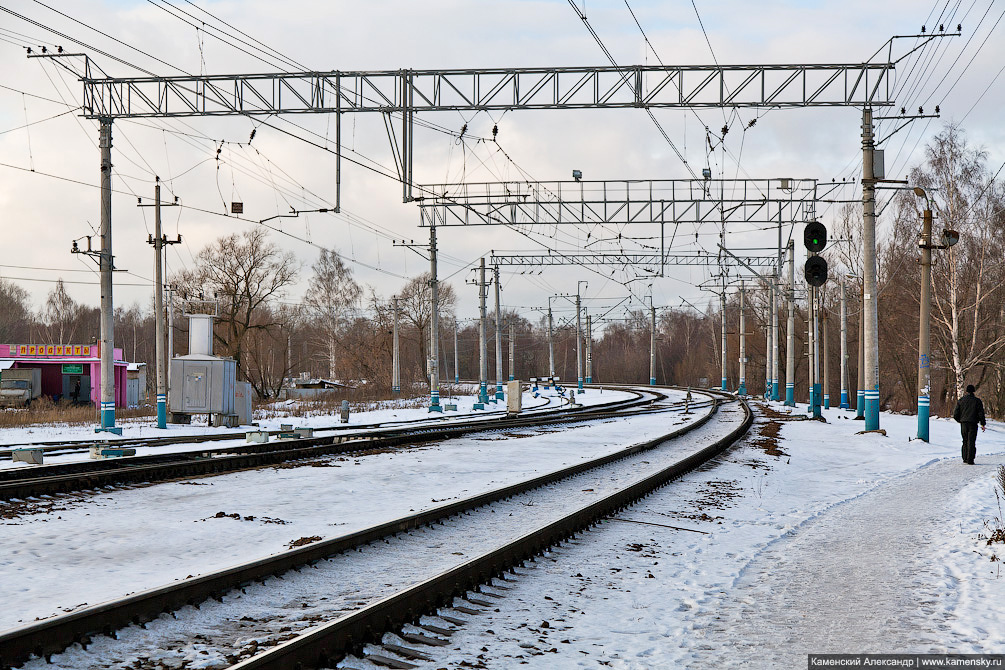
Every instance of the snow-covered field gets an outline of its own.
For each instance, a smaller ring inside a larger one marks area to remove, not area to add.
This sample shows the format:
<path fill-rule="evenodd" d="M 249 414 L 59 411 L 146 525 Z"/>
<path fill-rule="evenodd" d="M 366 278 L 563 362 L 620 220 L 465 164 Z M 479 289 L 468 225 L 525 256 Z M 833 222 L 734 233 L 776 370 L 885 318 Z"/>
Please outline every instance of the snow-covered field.
<path fill-rule="evenodd" d="M 882 415 L 881 425 L 889 434 L 856 435 L 864 423 L 847 419 L 854 413 L 833 409 L 824 413 L 829 422 L 783 422 L 778 448 L 785 454 L 769 455 L 754 443 L 766 422 L 759 420 L 745 444 L 728 452 L 714 465 L 692 474 L 524 569 L 492 610 L 476 616 L 450 638 L 451 646 L 432 651 L 435 661 L 417 664 L 424 669 L 460 666 L 483 668 L 617 668 L 628 669 L 737 667 L 770 668 L 806 667 L 808 653 L 1005 653 L 1005 579 L 992 555 L 1005 559 L 1005 545 L 987 546 L 985 522 L 1001 515 L 994 491 L 994 472 L 1005 460 L 1005 429 L 995 422 L 979 436 L 976 466 L 961 463 L 958 425 L 948 420 L 932 420 L 931 443 L 907 440 L 915 434 L 917 417 Z M 351 658 L 342 667 L 377 667 Z"/>

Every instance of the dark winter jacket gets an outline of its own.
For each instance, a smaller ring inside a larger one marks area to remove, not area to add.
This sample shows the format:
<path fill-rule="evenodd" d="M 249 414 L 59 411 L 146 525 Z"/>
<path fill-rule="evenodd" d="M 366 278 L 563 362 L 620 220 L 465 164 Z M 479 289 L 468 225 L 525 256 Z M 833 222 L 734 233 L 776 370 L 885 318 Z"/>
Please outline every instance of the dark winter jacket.
<path fill-rule="evenodd" d="M 982 426 L 986 424 L 983 402 L 972 393 L 968 393 L 959 399 L 958 403 L 954 411 L 953 418 L 960 423 L 980 423 Z"/>

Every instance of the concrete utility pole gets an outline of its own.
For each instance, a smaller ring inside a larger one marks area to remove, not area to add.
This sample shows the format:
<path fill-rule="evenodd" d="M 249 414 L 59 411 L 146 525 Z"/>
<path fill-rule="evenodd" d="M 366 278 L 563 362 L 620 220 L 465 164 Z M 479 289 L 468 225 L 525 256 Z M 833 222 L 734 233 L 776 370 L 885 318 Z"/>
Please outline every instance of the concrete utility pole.
<path fill-rule="evenodd" d="M 863 234 L 862 238 L 863 252 L 864 285 L 863 306 L 863 319 L 865 327 L 864 348 L 864 365 L 865 381 L 863 385 L 865 405 L 865 430 L 876 430 L 880 429 L 879 412 L 879 370 L 878 311 L 875 216 L 874 139 L 871 108 L 867 107 L 863 109 L 862 137 L 863 157 Z"/>
<path fill-rule="evenodd" d="M 577 393 L 583 393 L 584 391 L 582 337 L 581 300 L 579 284 L 587 282 L 581 280 L 577 283 L 576 306 L 576 341 L 577 363 L 577 374 L 578 384 Z"/>
<path fill-rule="evenodd" d="M 173 358 L 174 348 L 174 322 L 173 318 L 174 304 L 174 296 L 175 290 L 173 285 L 168 285 L 168 299 L 167 316 L 168 326 L 167 359 L 168 363 L 166 371 L 167 387 L 169 399 L 171 392 L 171 385 L 170 362 Z"/>
<path fill-rule="evenodd" d="M 486 269 L 484 257 L 480 262 L 478 286 L 479 286 L 480 317 L 479 332 L 479 399 L 480 409 L 484 409 L 485 405 L 488 401 L 487 390 L 487 359 L 486 306 L 487 292 L 485 276 Z"/>
<path fill-rule="evenodd" d="M 655 387 L 656 381 L 656 311 L 650 295 L 651 304 L 650 313 L 651 338 L 650 365 L 650 385 Z"/>
<path fill-rule="evenodd" d="M 830 409 L 829 384 L 829 345 L 827 324 L 828 322 L 828 314 L 825 306 L 821 306 L 821 311 L 822 331 L 821 335 L 823 352 L 821 361 L 823 370 L 822 374 L 823 378 L 823 405 L 824 409 Z"/>
<path fill-rule="evenodd" d="M 763 396 L 766 400 L 770 400 L 771 396 L 771 371 L 773 358 L 772 351 L 773 333 L 771 327 L 770 314 L 765 323 L 765 383 Z M 769 281 L 767 288 L 767 308 L 771 311 L 773 304 L 773 288 Z"/>
<path fill-rule="evenodd" d="M 929 442 L 930 390 L 930 320 L 931 298 L 932 234 L 932 212 L 926 196 L 926 207 L 923 213 L 923 220 L 921 254 L 921 282 L 919 336 L 918 413 L 918 423 L 917 438 Z"/>
<path fill-rule="evenodd" d="M 400 377 L 400 360 L 399 337 L 399 297 L 392 297 L 393 313 L 393 333 L 392 356 L 392 393 L 396 395 L 400 393 L 400 388 L 401 384 Z"/>
<path fill-rule="evenodd" d="M 155 179 L 155 233 L 153 243 L 155 251 L 155 336 L 157 427 L 161 429 L 166 429 L 166 403 L 167 405 L 165 346 L 163 286 L 163 274 L 162 251 L 163 245 L 161 227 L 161 205 L 159 176 Z"/>
<path fill-rule="evenodd" d="M 515 380 L 515 328 L 513 323 L 509 323 L 509 373 L 508 380 L 511 381 Z"/>
<path fill-rule="evenodd" d="M 586 329 L 585 333 L 586 339 L 586 383 L 592 383 L 593 374 L 592 369 L 592 332 L 591 317 L 589 313 L 586 313 Z"/>
<path fill-rule="evenodd" d="M 454 328 L 454 372 L 455 384 L 459 384 L 459 366 L 458 343 L 458 324 L 455 319 Z"/>
<path fill-rule="evenodd" d="M 114 258 L 112 248 L 111 209 L 111 176 L 112 120 L 108 118 L 100 118 L 99 145 L 101 154 L 100 201 L 100 230 L 102 245 L 99 261 L 101 294 L 100 303 L 100 380 L 101 384 L 100 401 L 100 426 L 95 432 L 110 432 L 121 435 L 122 429 L 115 426 L 115 416 L 116 396 L 114 362 L 114 342 L 113 327 L 114 321 L 113 280 Z"/>
<path fill-rule="evenodd" d="M 551 306 L 551 295 L 548 299 L 548 311 L 547 315 L 548 327 L 548 340 L 549 362 L 549 376 L 554 379 L 555 373 L 555 361 L 554 352 L 553 329 L 553 314 Z"/>
<path fill-rule="evenodd" d="M 840 284 L 840 334 L 841 338 L 840 343 L 840 382 L 841 386 L 840 397 L 840 409 L 849 409 L 849 397 L 847 379 L 847 320 L 846 287 L 843 278 Z"/>
<path fill-rule="evenodd" d="M 430 346 L 429 374 L 430 384 L 430 401 L 429 412 L 443 412 L 439 399 L 439 371 L 438 367 L 439 353 L 438 349 L 439 345 L 438 330 L 439 321 L 438 306 L 437 252 L 436 235 L 436 225 L 430 225 L 430 253 L 431 275 L 430 283 L 431 293 Z"/>
<path fill-rule="evenodd" d="M 780 354 L 781 350 L 780 345 L 780 334 L 778 313 L 779 301 L 779 296 L 781 289 L 779 277 L 780 273 L 780 267 L 778 273 L 772 277 L 772 294 L 771 305 L 772 313 L 771 317 L 772 321 L 772 361 L 771 384 L 771 400 L 778 402 L 779 396 Z"/>
<path fill-rule="evenodd" d="M 788 247 L 788 278 L 787 301 L 788 306 L 787 327 L 787 349 L 786 372 L 785 406 L 795 407 L 794 385 L 795 377 L 795 315 L 794 294 L 795 290 L 794 283 L 794 242 L 790 240 Z"/>
<path fill-rule="evenodd" d="M 739 298 L 739 384 L 737 394 L 742 395 L 747 395 L 746 384 L 746 359 L 745 336 L 745 290 L 744 283 L 741 279 L 740 285 Z"/>
<path fill-rule="evenodd" d="M 503 374 L 502 335 L 502 323 L 500 291 L 500 272 L 497 264 L 493 269 L 493 273 L 495 293 L 495 334 L 496 340 L 495 344 L 496 360 L 496 383 L 495 400 L 504 400 L 503 386 L 502 384 Z"/>
<path fill-rule="evenodd" d="M 723 283 L 722 291 L 720 295 L 721 329 L 721 390 L 728 391 L 727 368 L 728 361 L 727 358 L 727 334 L 726 311 L 726 301 L 725 284 Z"/>
<path fill-rule="evenodd" d="M 816 301 L 817 288 L 810 286 L 808 292 L 809 324 L 808 322 L 809 340 L 810 395 L 810 409 L 814 418 L 820 417 L 821 393 L 819 359 L 819 332 L 818 311 Z"/>
<path fill-rule="evenodd" d="M 864 279 L 863 282 L 863 289 L 860 293 L 859 314 L 859 336 L 857 380 L 856 415 L 855 419 L 865 420 L 865 392 L 864 388 L 865 374 L 865 327 L 864 294 Z"/>
<path fill-rule="evenodd" d="M 148 237 L 148 243 L 154 247 L 155 253 L 154 275 L 155 289 L 155 341 L 157 413 L 157 428 L 166 429 L 167 397 L 168 390 L 167 375 L 169 357 L 165 348 L 164 288 L 163 269 L 164 265 L 163 250 L 166 245 L 181 243 L 180 234 L 177 240 L 169 241 L 162 232 L 161 201 L 161 189 L 159 176 L 155 176 L 155 194 L 153 206 L 155 211 L 155 234 Z M 151 206 L 139 202 L 138 207 Z M 166 206 L 178 206 L 177 201 Z"/>

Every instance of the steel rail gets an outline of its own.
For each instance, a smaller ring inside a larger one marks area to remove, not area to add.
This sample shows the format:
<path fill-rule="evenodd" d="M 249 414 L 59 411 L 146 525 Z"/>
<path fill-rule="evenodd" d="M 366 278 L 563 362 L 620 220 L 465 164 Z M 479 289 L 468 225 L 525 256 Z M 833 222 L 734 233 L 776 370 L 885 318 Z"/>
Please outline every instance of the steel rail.
<path fill-rule="evenodd" d="M 713 410 L 699 419 L 668 434 L 596 459 L 571 466 L 528 480 L 358 531 L 344 536 L 326 540 L 216 572 L 191 578 L 18 628 L 0 634 L 0 668 L 7 668 L 27 660 L 32 654 L 47 658 L 74 643 L 87 644 L 93 635 L 104 634 L 115 637 L 114 631 L 130 623 L 141 623 L 189 604 L 195 605 L 215 595 L 220 595 L 249 582 L 277 575 L 394 534 L 437 522 L 448 517 L 543 486 L 654 448 L 664 442 L 697 429 L 712 419 L 719 400 L 713 402 Z"/>
<path fill-rule="evenodd" d="M 92 461 L 26 468 L 0 470 L 0 501 L 71 492 L 103 486 L 151 482 L 177 478 L 231 472 L 294 460 L 396 446 L 406 442 L 425 442 L 456 437 L 486 430 L 574 422 L 605 417 L 630 408 L 651 404 L 662 395 L 657 392 L 636 392 L 638 397 L 605 405 L 557 409 L 549 412 L 517 417 L 501 416 L 487 419 L 381 430 L 376 434 L 353 437 L 344 435 L 325 436 L 284 440 L 281 444 L 270 443 Z"/>
<path fill-rule="evenodd" d="M 371 641 L 379 640 L 383 633 L 417 620 L 420 616 L 448 603 L 453 597 L 461 596 L 575 534 L 592 526 L 602 519 L 631 505 L 660 487 L 696 468 L 722 452 L 746 433 L 753 421 L 753 415 L 747 403 L 741 400 L 745 415 L 744 422 L 727 436 L 672 465 L 624 489 L 467 562 L 319 627 L 230 667 L 230 670 L 272 670 L 317 668 L 330 666 L 335 660 Z"/>

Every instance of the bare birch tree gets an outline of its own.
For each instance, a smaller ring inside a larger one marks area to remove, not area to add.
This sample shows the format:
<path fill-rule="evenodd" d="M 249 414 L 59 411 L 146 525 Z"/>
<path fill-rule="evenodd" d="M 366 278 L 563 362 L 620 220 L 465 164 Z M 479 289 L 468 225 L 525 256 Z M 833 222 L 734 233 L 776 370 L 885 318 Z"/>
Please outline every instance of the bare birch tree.
<path fill-rule="evenodd" d="M 335 250 L 322 249 L 318 261 L 312 266 L 314 271 L 305 298 L 305 302 L 320 331 L 328 359 L 328 373 L 331 380 L 336 380 L 337 356 L 340 349 L 339 337 L 346 327 L 362 296 L 362 289 L 352 276 L 352 272 Z"/>

